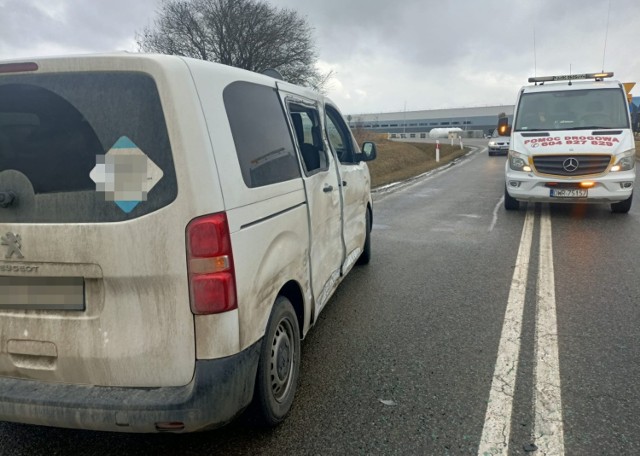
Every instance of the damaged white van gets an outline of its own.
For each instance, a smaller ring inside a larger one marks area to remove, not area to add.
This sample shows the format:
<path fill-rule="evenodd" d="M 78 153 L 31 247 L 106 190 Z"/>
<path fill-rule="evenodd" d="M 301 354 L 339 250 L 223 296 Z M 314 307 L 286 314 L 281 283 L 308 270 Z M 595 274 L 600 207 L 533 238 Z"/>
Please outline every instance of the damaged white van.
<path fill-rule="evenodd" d="M 0 420 L 62 427 L 131 432 L 188 432 L 219 426 L 233 419 L 253 401 L 258 416 L 269 426 L 281 422 L 292 406 L 300 364 L 300 343 L 345 275 L 358 263 L 368 263 L 371 250 L 372 205 L 367 161 L 377 156 L 374 143 L 357 145 L 336 105 L 315 92 L 266 76 L 203 61 L 170 56 L 119 53 L 0 63 Z"/>
<path fill-rule="evenodd" d="M 505 209 L 517 210 L 521 201 L 561 203 L 610 203 L 612 212 L 626 213 L 630 210 L 635 180 L 635 144 L 631 125 L 629 109 L 624 87 L 620 82 L 606 80 L 613 72 L 529 78 L 535 85 L 525 87 L 521 90 L 516 104 L 508 158 L 505 169 Z"/>

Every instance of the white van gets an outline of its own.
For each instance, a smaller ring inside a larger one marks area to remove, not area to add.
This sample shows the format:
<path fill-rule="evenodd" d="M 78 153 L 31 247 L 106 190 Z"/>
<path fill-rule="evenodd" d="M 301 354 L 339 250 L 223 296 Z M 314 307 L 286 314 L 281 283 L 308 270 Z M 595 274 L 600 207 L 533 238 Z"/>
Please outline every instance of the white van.
<path fill-rule="evenodd" d="M 365 143 L 361 152 L 336 105 L 315 92 L 265 76 L 204 61 L 170 56 L 119 53 L 0 63 L 0 420 L 64 427 L 131 432 L 185 432 L 223 425 L 253 402 L 263 422 L 272 426 L 284 419 L 293 401 L 300 364 L 300 343 L 337 287 L 356 262 L 369 262 L 372 207 L 367 161 L 376 157 L 375 144 Z"/>
<path fill-rule="evenodd" d="M 529 78 L 535 85 L 522 88 L 516 104 L 508 158 L 505 169 L 505 209 L 518 210 L 520 201 L 533 201 L 559 203 L 610 203 L 612 212 L 626 213 L 630 210 L 635 179 L 635 145 L 627 99 L 623 85 L 616 81 L 604 81 L 614 73 L 595 73 L 589 74 Z M 575 81 L 585 79 L 591 81 Z"/>

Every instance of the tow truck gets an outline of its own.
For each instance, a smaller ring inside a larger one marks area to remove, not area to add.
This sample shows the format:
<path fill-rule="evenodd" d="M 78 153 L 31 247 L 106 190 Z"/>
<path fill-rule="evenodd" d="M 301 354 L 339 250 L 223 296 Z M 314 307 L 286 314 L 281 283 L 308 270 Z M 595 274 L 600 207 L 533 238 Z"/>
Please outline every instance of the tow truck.
<path fill-rule="evenodd" d="M 626 213 L 631 209 L 635 179 L 635 147 L 627 95 L 623 84 L 612 79 L 613 72 L 603 72 L 528 78 L 528 82 L 534 84 L 521 88 L 515 108 L 513 126 L 503 124 L 498 127 L 511 134 L 510 147 L 505 167 L 505 210 L 518 210 L 521 202 L 586 203 L 609 203 L 613 213 Z"/>

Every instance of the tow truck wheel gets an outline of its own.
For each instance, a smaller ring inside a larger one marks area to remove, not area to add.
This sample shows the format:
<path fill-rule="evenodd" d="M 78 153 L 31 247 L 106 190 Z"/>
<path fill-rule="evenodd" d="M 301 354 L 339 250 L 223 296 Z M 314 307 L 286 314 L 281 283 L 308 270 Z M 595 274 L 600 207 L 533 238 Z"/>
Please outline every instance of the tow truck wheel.
<path fill-rule="evenodd" d="M 612 203 L 611 205 L 611 209 L 612 213 L 628 213 L 631 207 L 632 203 L 632 199 L 633 195 L 632 194 L 629 198 L 623 201 L 616 203 Z"/>
<path fill-rule="evenodd" d="M 505 187 L 504 206 L 507 211 L 519 210 L 520 204 L 520 202 L 514 198 L 510 196 L 507 190 L 506 185 Z"/>

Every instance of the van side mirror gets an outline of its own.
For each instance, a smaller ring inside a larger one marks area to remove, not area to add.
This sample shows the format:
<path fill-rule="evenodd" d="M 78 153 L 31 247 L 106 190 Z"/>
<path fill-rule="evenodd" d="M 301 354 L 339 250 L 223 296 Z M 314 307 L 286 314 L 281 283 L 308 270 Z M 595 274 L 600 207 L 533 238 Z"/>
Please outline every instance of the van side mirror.
<path fill-rule="evenodd" d="M 374 160 L 377 156 L 377 151 L 376 146 L 374 142 L 363 142 L 361 150 L 363 151 L 359 154 L 357 154 L 357 161 L 370 161 Z"/>

